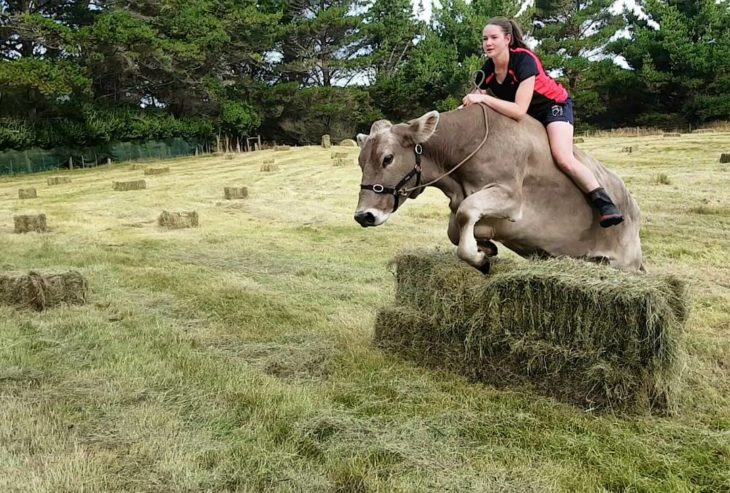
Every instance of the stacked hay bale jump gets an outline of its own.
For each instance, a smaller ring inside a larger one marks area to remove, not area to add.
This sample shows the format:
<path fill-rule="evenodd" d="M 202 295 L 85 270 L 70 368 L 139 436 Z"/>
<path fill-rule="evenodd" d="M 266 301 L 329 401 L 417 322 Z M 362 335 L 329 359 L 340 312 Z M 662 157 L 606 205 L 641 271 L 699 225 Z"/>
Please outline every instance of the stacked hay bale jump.
<path fill-rule="evenodd" d="M 146 189 L 146 180 L 135 180 L 131 181 L 127 181 L 123 182 L 113 181 L 113 191 L 120 191 L 139 190 Z"/>
<path fill-rule="evenodd" d="M 274 147 L 274 151 L 276 152 L 283 151 L 287 151 L 291 150 L 291 147 L 287 145 L 278 145 Z"/>
<path fill-rule="evenodd" d="M 71 179 L 68 177 L 50 177 L 46 180 L 48 185 L 53 185 L 66 184 L 71 182 Z"/>
<path fill-rule="evenodd" d="M 248 191 L 247 187 L 224 187 L 224 197 L 226 200 L 243 199 L 248 197 Z"/>
<path fill-rule="evenodd" d="M 28 275 L 9 273 L 0 273 L 0 304 L 23 308 L 31 308 L 39 311 L 62 303 L 73 304 L 84 304 L 87 298 L 88 284 L 86 280 L 79 272 L 71 271 L 65 273 L 45 275 L 30 271 Z"/>
<path fill-rule="evenodd" d="M 665 132 L 663 135 L 663 137 L 667 138 L 668 137 L 681 137 L 682 134 L 677 132 Z"/>
<path fill-rule="evenodd" d="M 170 167 L 166 167 L 156 168 L 149 167 L 144 169 L 144 175 L 158 175 L 165 174 L 170 172 Z"/>
<path fill-rule="evenodd" d="M 168 229 L 178 229 L 195 227 L 199 227 L 199 217 L 197 211 L 185 211 L 173 212 L 163 211 L 158 218 L 158 225 Z"/>
<path fill-rule="evenodd" d="M 260 171 L 265 172 L 271 172 L 278 171 L 278 166 L 276 163 L 274 158 L 270 158 L 268 159 L 264 159 L 260 168 Z"/>
<path fill-rule="evenodd" d="M 14 232 L 18 234 L 33 232 L 43 233 L 44 232 L 48 232 L 47 220 L 45 214 L 40 214 L 38 215 L 22 215 L 14 216 Z"/>
<path fill-rule="evenodd" d="M 18 191 L 19 199 L 26 199 L 37 198 L 37 192 L 35 188 L 29 188 L 25 189 L 19 189 Z"/>
<path fill-rule="evenodd" d="M 421 364 L 456 371 L 470 378 L 500 386 L 526 387 L 562 400 L 590 408 L 607 408 L 623 411 L 666 411 L 670 406 L 680 367 L 680 341 L 687 316 L 686 286 L 677 279 L 622 273 L 604 266 L 574 260 L 494 261 L 490 275 L 485 276 L 447 253 L 414 253 L 396 257 L 396 304 L 378 311 L 375 327 L 375 343 L 380 347 L 394 351 Z"/>

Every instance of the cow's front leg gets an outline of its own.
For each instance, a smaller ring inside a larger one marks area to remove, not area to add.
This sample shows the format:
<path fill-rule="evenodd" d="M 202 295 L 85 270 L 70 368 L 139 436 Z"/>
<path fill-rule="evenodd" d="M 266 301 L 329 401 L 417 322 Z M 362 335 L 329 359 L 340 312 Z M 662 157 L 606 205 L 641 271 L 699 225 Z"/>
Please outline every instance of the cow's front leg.
<path fill-rule="evenodd" d="M 457 251 L 457 255 L 463 260 L 477 268 L 482 268 L 487 261 L 487 255 L 484 251 L 480 251 L 474 232 L 474 228 L 479 219 L 486 218 L 507 219 L 513 221 L 519 220 L 521 216 L 521 202 L 517 194 L 510 188 L 495 185 L 481 190 L 467 197 L 460 205 L 456 214 L 456 221 L 459 228 L 459 241 Z"/>

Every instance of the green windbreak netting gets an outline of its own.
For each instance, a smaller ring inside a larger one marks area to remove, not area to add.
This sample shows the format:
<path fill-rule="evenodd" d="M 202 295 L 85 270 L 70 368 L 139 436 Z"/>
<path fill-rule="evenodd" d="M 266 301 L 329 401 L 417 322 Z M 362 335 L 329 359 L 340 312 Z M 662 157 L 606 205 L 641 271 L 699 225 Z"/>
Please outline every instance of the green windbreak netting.
<path fill-rule="evenodd" d="M 105 164 L 109 161 L 120 162 L 144 159 L 162 159 L 196 154 L 196 149 L 201 149 L 201 146 L 187 142 L 182 139 L 172 139 L 164 141 L 151 141 L 143 143 L 111 143 L 103 146 L 81 149 L 60 148 L 49 150 L 34 148 L 20 151 L 12 150 L 0 150 L 0 174 L 30 173 L 60 168 L 79 167 L 87 167 Z"/>

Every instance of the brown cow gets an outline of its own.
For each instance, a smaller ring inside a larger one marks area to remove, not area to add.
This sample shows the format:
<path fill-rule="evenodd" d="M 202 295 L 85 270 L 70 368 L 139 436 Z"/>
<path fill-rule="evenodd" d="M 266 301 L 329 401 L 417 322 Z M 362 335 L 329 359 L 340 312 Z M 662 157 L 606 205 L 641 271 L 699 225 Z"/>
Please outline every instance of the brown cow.
<path fill-rule="evenodd" d="M 441 114 L 433 111 L 407 123 L 394 125 L 384 120 L 374 122 L 369 135 L 357 135 L 360 148 L 359 162 L 363 176 L 355 219 L 364 227 L 382 225 L 405 199 L 418 197 L 425 185 L 438 187 L 450 200 L 451 215 L 447 235 L 456 246 L 459 257 L 480 270 L 488 267 L 487 257 L 498 253 L 492 239 L 521 255 L 566 256 L 606 261 L 613 267 L 628 271 L 636 271 L 642 268 L 642 254 L 639 236 L 640 220 L 639 208 L 618 176 L 578 149 L 574 151 L 577 158 L 588 166 L 624 214 L 624 223 L 610 228 L 600 228 L 597 213 L 577 186 L 554 164 L 544 126 L 529 116 L 518 122 L 482 105 L 473 106 Z"/>

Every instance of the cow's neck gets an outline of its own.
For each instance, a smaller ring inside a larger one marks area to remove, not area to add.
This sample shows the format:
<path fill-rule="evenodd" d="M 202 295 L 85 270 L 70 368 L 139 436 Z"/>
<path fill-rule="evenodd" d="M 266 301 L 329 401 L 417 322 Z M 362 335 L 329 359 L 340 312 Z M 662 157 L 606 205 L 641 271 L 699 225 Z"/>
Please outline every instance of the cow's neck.
<path fill-rule="evenodd" d="M 474 111 L 474 118 L 478 117 L 479 125 L 465 125 L 465 121 L 470 120 L 455 112 L 441 113 L 437 130 L 429 140 L 423 144 L 425 161 L 423 181 L 428 182 L 443 176 L 440 180 L 432 184 L 450 198 L 450 206 L 454 211 L 465 197 L 465 191 L 459 176 L 459 169 L 447 176 L 444 176 L 466 158 L 480 145 L 485 135 L 484 117 L 481 107 L 475 104 L 473 108 L 458 111 Z"/>

